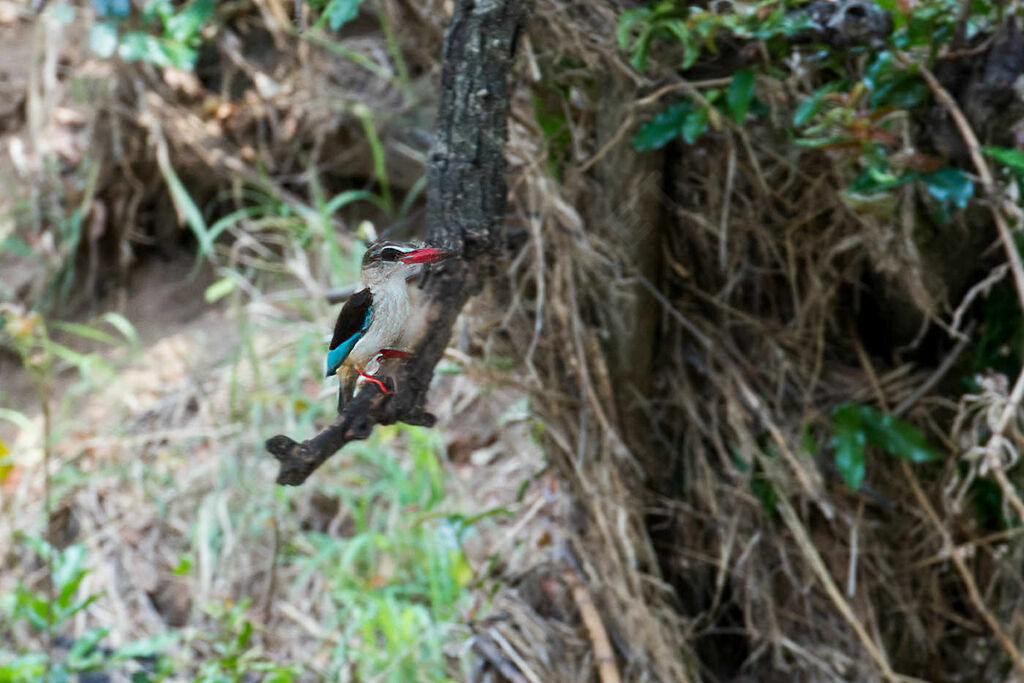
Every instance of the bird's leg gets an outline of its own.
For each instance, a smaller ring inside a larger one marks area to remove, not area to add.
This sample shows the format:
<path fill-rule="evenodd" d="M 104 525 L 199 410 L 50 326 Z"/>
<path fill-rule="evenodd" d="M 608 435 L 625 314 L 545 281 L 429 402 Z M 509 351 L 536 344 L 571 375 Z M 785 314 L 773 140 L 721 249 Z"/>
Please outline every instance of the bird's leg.
<path fill-rule="evenodd" d="M 371 375 L 367 373 L 362 370 L 359 370 L 358 373 L 361 377 L 370 382 L 374 383 L 385 395 L 393 393 L 386 386 L 382 381 Z"/>
<path fill-rule="evenodd" d="M 405 360 L 411 358 L 412 354 L 406 351 L 395 349 L 380 349 L 370 361 L 363 368 L 358 370 L 358 374 L 364 379 L 377 385 L 384 394 L 390 394 L 394 391 L 389 389 L 381 380 L 365 371 L 365 368 L 375 363 L 378 369 L 382 368 L 382 361 L 390 359 L 401 359 Z"/>

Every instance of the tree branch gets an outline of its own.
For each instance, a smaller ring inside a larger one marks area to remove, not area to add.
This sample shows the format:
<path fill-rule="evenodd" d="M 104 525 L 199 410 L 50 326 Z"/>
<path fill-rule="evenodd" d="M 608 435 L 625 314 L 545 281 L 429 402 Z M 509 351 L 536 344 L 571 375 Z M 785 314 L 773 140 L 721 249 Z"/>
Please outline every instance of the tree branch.
<path fill-rule="evenodd" d="M 282 434 L 267 440 L 266 449 L 281 463 L 277 484 L 300 485 L 318 467 L 349 441 L 367 438 L 376 424 L 404 423 L 431 426 L 435 418 L 425 410 L 426 396 L 434 369 L 448 343 L 452 327 L 468 298 L 478 292 L 506 242 L 503 226 L 507 189 L 504 151 L 509 103 L 507 76 L 513 60 L 518 33 L 525 18 L 524 0 L 459 0 L 445 41 L 437 131 L 430 155 L 427 174 L 427 243 L 453 250 L 462 257 L 433 267 L 422 285 L 424 305 L 428 308 L 429 331 L 416 347 L 410 360 L 400 363 L 391 379 L 395 392 L 386 395 L 369 383 L 339 412 L 340 420 L 313 438 L 300 443 Z"/>

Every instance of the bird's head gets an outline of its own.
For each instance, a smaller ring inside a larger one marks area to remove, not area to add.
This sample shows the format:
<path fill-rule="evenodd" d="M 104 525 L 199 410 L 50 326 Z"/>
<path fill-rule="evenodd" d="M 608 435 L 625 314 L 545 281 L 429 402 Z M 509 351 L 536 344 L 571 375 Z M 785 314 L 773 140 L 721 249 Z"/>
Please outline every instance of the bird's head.
<path fill-rule="evenodd" d="M 392 278 L 408 279 L 420 273 L 425 264 L 434 263 L 453 256 L 453 252 L 444 249 L 428 247 L 419 247 L 410 243 L 380 240 L 370 245 L 363 257 L 361 276 L 363 283 L 371 287 L 382 284 Z"/>

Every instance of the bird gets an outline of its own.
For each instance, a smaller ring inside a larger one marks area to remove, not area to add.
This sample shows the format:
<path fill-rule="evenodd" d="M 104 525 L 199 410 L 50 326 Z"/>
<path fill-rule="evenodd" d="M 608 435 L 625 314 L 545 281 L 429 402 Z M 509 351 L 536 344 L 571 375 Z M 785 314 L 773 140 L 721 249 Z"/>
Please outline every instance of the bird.
<path fill-rule="evenodd" d="M 427 264 L 439 262 L 454 255 L 450 250 L 418 246 L 412 243 L 387 240 L 378 240 L 369 246 L 362 259 L 360 281 L 364 288 L 351 296 L 339 312 L 324 364 L 325 378 L 337 374 L 346 366 L 353 370 L 343 377 L 339 393 L 339 406 L 344 404 L 358 377 L 375 384 L 385 393 L 390 393 L 385 384 L 365 370 L 385 358 L 409 358 L 408 348 L 418 340 L 421 325 L 413 324 L 408 280 L 419 275 Z"/>

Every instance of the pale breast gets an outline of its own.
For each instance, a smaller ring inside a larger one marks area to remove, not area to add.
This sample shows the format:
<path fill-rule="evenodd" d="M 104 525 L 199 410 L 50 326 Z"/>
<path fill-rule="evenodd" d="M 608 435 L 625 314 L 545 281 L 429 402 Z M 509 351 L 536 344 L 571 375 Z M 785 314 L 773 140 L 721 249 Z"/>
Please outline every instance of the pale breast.
<path fill-rule="evenodd" d="M 403 339 L 403 330 L 409 315 L 409 300 L 405 282 L 393 283 L 389 281 L 378 288 L 373 288 L 373 309 L 371 323 L 364 337 L 357 342 L 349 357 L 352 363 L 361 368 L 368 362 L 382 349 L 391 349 L 408 350 L 401 347 Z"/>

